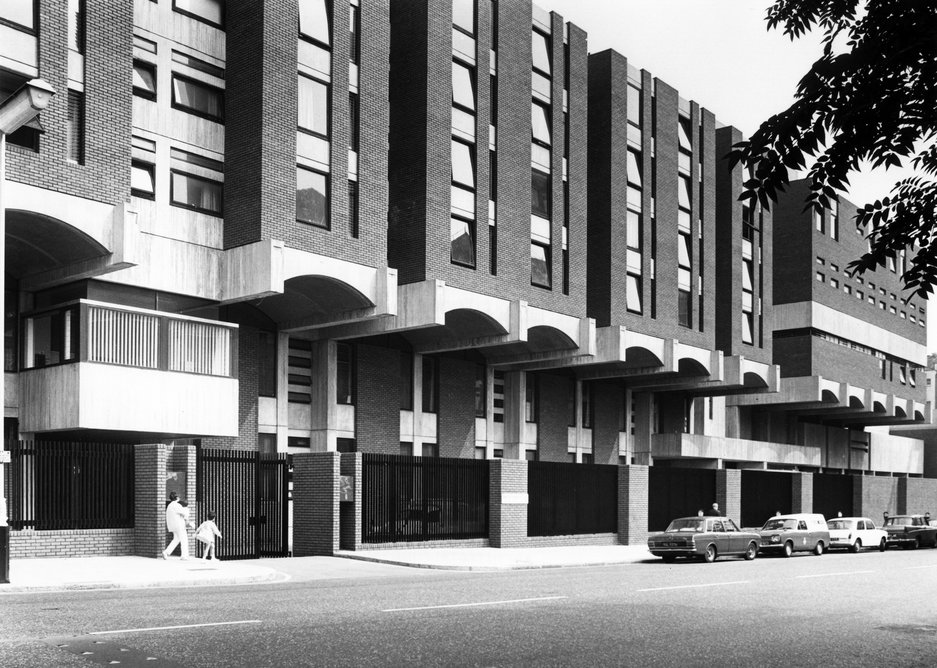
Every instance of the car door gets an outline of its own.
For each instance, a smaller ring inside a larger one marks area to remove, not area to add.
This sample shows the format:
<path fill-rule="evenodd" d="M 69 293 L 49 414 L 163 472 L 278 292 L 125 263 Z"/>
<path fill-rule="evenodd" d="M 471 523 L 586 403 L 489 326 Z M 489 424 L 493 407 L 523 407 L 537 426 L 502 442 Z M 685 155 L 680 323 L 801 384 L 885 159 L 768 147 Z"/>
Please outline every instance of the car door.
<path fill-rule="evenodd" d="M 733 520 L 726 518 L 723 523 L 727 538 L 728 548 L 732 553 L 742 553 L 747 549 L 747 545 L 739 529 L 735 524 Z"/>
<path fill-rule="evenodd" d="M 723 554 L 730 553 L 731 551 L 729 540 L 722 519 L 716 519 L 711 522 L 711 530 L 713 541 L 716 546 L 718 553 Z"/>
<path fill-rule="evenodd" d="M 813 544 L 808 540 L 810 532 L 805 520 L 801 519 L 797 523 L 794 539 L 795 550 L 809 550 L 813 549 Z"/>

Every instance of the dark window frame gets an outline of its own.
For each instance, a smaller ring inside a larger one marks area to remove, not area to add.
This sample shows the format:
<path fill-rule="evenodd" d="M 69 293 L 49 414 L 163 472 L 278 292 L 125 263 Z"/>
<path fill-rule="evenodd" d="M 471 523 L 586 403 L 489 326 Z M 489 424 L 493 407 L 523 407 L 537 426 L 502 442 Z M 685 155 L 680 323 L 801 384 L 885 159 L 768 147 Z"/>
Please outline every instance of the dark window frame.
<path fill-rule="evenodd" d="M 131 187 L 131 195 L 137 197 L 150 200 L 155 200 L 156 192 L 156 170 L 155 163 L 140 159 L 131 159 L 131 166 L 132 170 L 134 167 L 143 169 L 150 174 L 153 185 L 153 191 L 149 193 L 135 188 Z"/>
<path fill-rule="evenodd" d="M 140 68 L 148 71 L 152 76 L 154 87 L 153 91 L 134 85 L 132 87 L 132 92 L 134 96 L 153 101 L 157 101 L 158 91 L 158 66 L 145 60 L 134 58 L 132 66 L 135 69 Z"/>
<path fill-rule="evenodd" d="M 218 217 L 223 217 L 224 205 L 224 182 L 214 180 L 210 178 L 190 173 L 180 169 L 170 168 L 170 205 L 176 207 L 194 211 Z M 220 186 L 221 196 L 221 208 L 217 211 L 189 204 L 175 200 L 175 183 L 172 176 L 176 174 L 181 175 L 191 179 Z"/>
<path fill-rule="evenodd" d="M 171 78 L 171 108 L 179 110 L 223 125 L 225 121 L 225 108 L 226 104 L 225 95 L 225 90 L 203 81 L 174 71 Z M 175 83 L 176 79 L 200 87 L 218 95 L 220 99 L 220 114 L 216 115 L 185 105 L 177 100 Z"/>
<path fill-rule="evenodd" d="M 221 12 L 221 17 L 220 22 L 216 22 L 208 18 L 182 8 L 177 7 L 177 0 L 173 0 L 171 9 L 175 12 L 188 17 L 205 24 L 219 29 L 224 31 L 226 16 L 226 3 L 222 0 L 218 1 Z"/>

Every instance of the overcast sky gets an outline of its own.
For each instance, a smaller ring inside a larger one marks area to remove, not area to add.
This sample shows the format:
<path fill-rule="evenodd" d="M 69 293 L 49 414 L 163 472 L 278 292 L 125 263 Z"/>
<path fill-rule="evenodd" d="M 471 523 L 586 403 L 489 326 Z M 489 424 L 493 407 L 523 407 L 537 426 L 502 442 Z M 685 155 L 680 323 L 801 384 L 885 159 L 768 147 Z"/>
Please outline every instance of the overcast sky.
<path fill-rule="evenodd" d="M 764 18 L 770 2 L 759 0 L 534 0 L 541 8 L 555 11 L 587 32 L 591 53 L 611 48 L 622 54 L 637 68 L 645 69 L 677 89 L 683 98 L 693 100 L 712 111 L 722 123 L 734 125 L 748 135 L 765 119 L 790 105 L 799 80 L 820 54 L 819 36 L 813 33 L 793 42 L 777 30 L 768 31 Z M 892 185 L 905 173 L 892 169 L 852 175 L 847 198 L 858 205 L 887 195 Z M 930 313 L 937 304 L 932 300 L 928 312 L 928 351 L 937 351 L 937 319 L 931 319 Z"/>

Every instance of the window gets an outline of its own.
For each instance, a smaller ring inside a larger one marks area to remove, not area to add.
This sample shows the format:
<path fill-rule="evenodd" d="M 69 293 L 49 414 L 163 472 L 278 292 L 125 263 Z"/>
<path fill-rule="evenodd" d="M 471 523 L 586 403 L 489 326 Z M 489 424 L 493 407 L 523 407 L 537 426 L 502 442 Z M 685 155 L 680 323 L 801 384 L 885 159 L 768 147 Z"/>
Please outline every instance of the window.
<path fill-rule="evenodd" d="M 469 35 L 474 35 L 475 29 L 475 0 L 452 0 L 452 5 L 453 25 Z"/>
<path fill-rule="evenodd" d="M 301 222 L 328 229 L 330 224 L 329 210 L 328 183 L 329 179 L 326 175 L 297 165 L 296 215 L 296 219 Z"/>
<path fill-rule="evenodd" d="M 360 107 L 359 96 L 355 93 L 349 93 L 349 149 L 356 152 L 359 152 L 360 134 Z"/>
<path fill-rule="evenodd" d="M 628 122 L 638 127 L 641 127 L 641 90 L 630 83 L 627 89 L 627 116 Z"/>
<path fill-rule="evenodd" d="M 329 102 L 329 88 L 325 83 L 299 74 L 298 79 L 298 127 L 312 134 L 327 138 L 329 133 L 329 118 L 328 114 Z"/>
<path fill-rule="evenodd" d="M 345 438 L 336 438 L 336 451 L 339 453 L 353 453 L 357 452 L 357 448 L 355 439 Z"/>
<path fill-rule="evenodd" d="M 81 54 L 85 53 L 85 0 L 68 0 L 68 25 L 69 49 Z M 21 2 L 16 4 L 32 4 L 32 2 Z"/>
<path fill-rule="evenodd" d="M 264 331 L 258 331 L 258 396 L 275 397 L 277 393 L 277 342 L 278 336 L 276 332 Z"/>
<path fill-rule="evenodd" d="M 223 25 L 224 13 L 224 0 L 173 0 L 173 10 L 214 26 L 220 27 Z"/>
<path fill-rule="evenodd" d="M 438 410 L 438 363 L 435 358 L 424 356 L 422 359 L 422 409 L 423 413 L 436 413 Z"/>
<path fill-rule="evenodd" d="M 486 417 L 487 401 L 487 367 L 482 364 L 475 364 L 475 416 L 481 418 Z"/>
<path fill-rule="evenodd" d="M 540 104 L 536 102 L 532 102 L 531 108 L 532 114 L 532 137 L 533 141 L 547 147 L 551 146 L 551 140 L 550 123 L 549 119 L 550 115 L 548 108 L 544 105 Z"/>
<path fill-rule="evenodd" d="M 24 30 L 28 32 L 34 32 L 35 28 L 38 5 L 37 0 L 14 0 L 0 3 L 0 18 L 4 22 L 12 24 L 16 27 Z"/>
<path fill-rule="evenodd" d="M 547 245 L 532 241 L 531 246 L 531 283 L 537 287 L 551 288 L 551 264 Z"/>
<path fill-rule="evenodd" d="M 593 424 L 593 387 L 591 383 L 584 381 L 581 385 L 582 390 L 581 417 L 581 423 L 584 428 L 591 428 Z"/>
<path fill-rule="evenodd" d="M 475 96 L 474 73 L 472 68 L 455 61 L 452 62 L 452 102 L 454 106 L 460 107 L 473 113 L 475 112 Z"/>
<path fill-rule="evenodd" d="M 824 210 L 813 209 L 813 216 L 815 229 L 822 234 L 825 233 L 824 214 Z"/>
<path fill-rule="evenodd" d="M 312 369 L 312 349 L 310 341 L 290 338 L 288 344 L 288 402 L 292 403 L 311 404 Z"/>
<path fill-rule="evenodd" d="M 134 60 L 133 65 L 133 94 L 140 97 L 151 100 L 155 100 L 157 95 L 156 70 L 156 66 L 139 60 Z"/>
<path fill-rule="evenodd" d="M 423 443 L 421 446 L 421 457 L 439 458 L 439 451 L 438 444 L 434 443 Z"/>
<path fill-rule="evenodd" d="M 453 215 L 450 219 L 450 259 L 452 263 L 475 268 L 475 250 L 476 246 L 475 231 L 475 224 L 473 220 L 464 219 Z"/>
<path fill-rule="evenodd" d="M 350 405 L 354 404 L 356 386 L 355 388 L 354 350 L 350 344 L 340 342 L 336 344 L 336 400 L 337 404 Z"/>
<path fill-rule="evenodd" d="M 641 153 L 633 149 L 629 148 L 627 152 L 627 177 L 628 183 L 640 189 L 642 186 Z"/>
<path fill-rule="evenodd" d="M 626 277 L 626 309 L 630 312 L 641 314 L 643 309 L 641 300 L 642 288 L 642 280 L 640 276 L 628 273 Z"/>
<path fill-rule="evenodd" d="M 413 411 L 413 358 L 411 353 L 407 351 L 400 351 L 400 410 Z"/>
<path fill-rule="evenodd" d="M 350 5 L 349 26 L 349 48 L 350 46 L 349 59 L 352 64 L 358 64 L 360 57 L 360 10 L 358 6 L 354 5 Z"/>
<path fill-rule="evenodd" d="M 678 136 L 678 141 L 680 150 L 685 152 L 692 153 L 692 142 L 691 140 L 692 132 L 690 119 L 679 115 L 677 128 Z"/>
<path fill-rule="evenodd" d="M 549 174 L 546 174 L 536 169 L 531 169 L 532 181 L 532 200 L 531 213 L 540 217 L 548 219 L 551 217 L 551 204 L 552 200 L 551 189 L 551 178 Z"/>
<path fill-rule="evenodd" d="M 23 364 L 23 368 L 36 368 L 60 364 L 76 360 L 78 355 L 79 330 L 78 325 L 78 307 L 69 308 L 30 317 L 25 320 L 25 346 Z"/>
<path fill-rule="evenodd" d="M 691 209 L 691 189 L 689 177 L 680 175 L 678 179 L 678 204 L 681 209 L 687 210 Z"/>
<path fill-rule="evenodd" d="M 453 139 L 451 142 L 452 170 L 452 182 L 472 190 L 475 190 L 475 165 L 473 153 L 473 147 L 468 144 Z"/>
<path fill-rule="evenodd" d="M 83 93 L 69 89 L 68 94 L 67 124 L 66 128 L 67 156 L 68 161 L 83 165 L 85 161 L 85 99 Z"/>
<path fill-rule="evenodd" d="M 172 106 L 202 117 L 223 123 L 224 105 L 224 91 L 204 83 L 174 73 L 172 77 Z"/>
<path fill-rule="evenodd" d="M 538 421 L 539 411 L 539 389 L 538 378 L 535 374 L 529 373 L 525 373 L 525 421 L 529 423 L 534 423 Z"/>
<path fill-rule="evenodd" d="M 840 225 L 839 216 L 838 201 L 834 200 L 831 202 L 830 217 L 830 231 L 831 237 L 835 240 L 839 240 L 839 231 Z M 894 262 L 894 258 L 890 259 Z"/>
<path fill-rule="evenodd" d="M 495 423 L 504 423 L 504 372 L 496 370 L 493 373 L 493 414 L 492 418 Z"/>
<path fill-rule="evenodd" d="M 153 164 L 138 160 L 132 160 L 131 165 L 131 194 L 134 196 L 152 200 L 155 198 L 155 168 Z"/>
<path fill-rule="evenodd" d="M 410 457 L 413 456 L 413 442 L 400 442 L 399 448 L 399 452 L 401 456 L 406 456 Z"/>
<path fill-rule="evenodd" d="M 532 61 L 533 69 L 548 77 L 552 75 L 551 65 L 549 37 L 536 30 L 532 30 Z"/>
<path fill-rule="evenodd" d="M 320 43 L 325 46 L 330 46 L 331 23 L 330 8 L 332 3 L 328 0 L 299 0 L 299 35 Z"/>
<path fill-rule="evenodd" d="M 221 215 L 223 210 L 223 184 L 217 181 L 175 170 L 171 170 L 171 203 L 176 206 L 214 215 Z"/>
<path fill-rule="evenodd" d="M 349 235 L 353 238 L 358 238 L 359 234 L 359 209 L 358 186 L 357 182 L 348 180 L 348 209 Z"/>

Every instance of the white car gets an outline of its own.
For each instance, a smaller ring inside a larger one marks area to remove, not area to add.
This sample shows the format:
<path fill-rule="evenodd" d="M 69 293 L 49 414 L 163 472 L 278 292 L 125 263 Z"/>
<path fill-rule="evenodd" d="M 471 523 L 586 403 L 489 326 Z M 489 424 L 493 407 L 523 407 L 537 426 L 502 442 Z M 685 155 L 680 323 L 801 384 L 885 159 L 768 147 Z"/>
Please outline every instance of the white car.
<path fill-rule="evenodd" d="M 864 548 L 878 548 L 881 552 L 886 549 L 887 531 L 877 528 L 871 519 L 862 517 L 837 517 L 827 521 L 830 534 L 830 541 L 829 548 L 847 548 L 853 552 L 858 552 Z"/>

